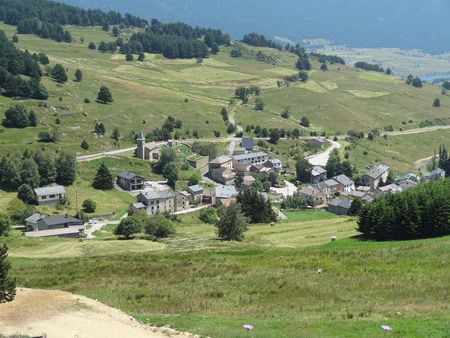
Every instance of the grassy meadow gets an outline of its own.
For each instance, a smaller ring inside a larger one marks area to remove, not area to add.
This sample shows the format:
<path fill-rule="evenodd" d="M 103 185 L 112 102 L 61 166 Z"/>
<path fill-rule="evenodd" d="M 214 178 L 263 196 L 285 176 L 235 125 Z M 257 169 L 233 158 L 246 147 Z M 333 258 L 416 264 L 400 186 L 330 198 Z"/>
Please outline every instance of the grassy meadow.
<path fill-rule="evenodd" d="M 9 238 L 12 273 L 21 287 L 60 289 L 88 296 L 125 311 L 145 323 L 156 325 L 166 325 L 205 336 L 231 338 L 246 336 L 242 324 L 251 323 L 255 328 L 248 337 L 379 337 L 383 335 L 395 337 L 449 337 L 450 308 L 448 300 L 450 271 L 446 263 L 450 258 L 448 248 L 450 237 L 428 240 L 385 243 L 362 242 L 355 238 L 355 220 L 331 215 L 323 211 L 312 210 L 303 212 L 288 212 L 288 220 L 275 225 L 252 225 L 243 243 L 229 243 L 216 240 L 213 225 L 200 224 L 196 214 L 184 215 L 177 227 L 178 232 L 174 237 L 157 242 L 143 240 L 117 241 L 111 232 L 113 225 L 98 233 L 98 239 L 81 242 L 74 240 L 50 239 L 35 240 L 13 237 Z M 391 325 L 393 332 L 383 333 L 380 325 Z M 337 235 L 338 241 L 330 242 L 331 235 Z"/>
<path fill-rule="evenodd" d="M 346 150 L 342 147 L 342 152 L 350 154 L 350 160 L 361 174 L 367 167 L 379 163 L 384 163 L 389 165 L 396 173 L 404 173 L 408 171 L 418 171 L 421 160 L 429 158 L 433 156 L 434 152 L 438 153 L 440 145 L 445 145 L 448 149 L 450 146 L 450 130 L 442 130 L 408 135 L 390 136 L 386 139 L 382 137 L 377 137 L 372 141 L 367 139 L 359 140 L 350 146 L 350 149 Z"/>
<path fill-rule="evenodd" d="M 128 146 L 134 142 L 134 134 L 138 131 L 149 131 L 156 127 L 160 127 L 167 116 L 171 115 L 183 121 L 183 132 L 197 130 L 202 138 L 212 137 L 215 130 L 225 133 L 225 126 L 219 113 L 220 107 L 228 105 L 236 87 L 241 86 L 259 85 L 263 90 L 262 97 L 266 104 L 264 112 L 257 112 L 253 109 L 254 97 L 247 104 L 237 107 L 236 120 L 242 126 L 259 124 L 268 128 L 274 127 L 299 128 L 298 122 L 302 116 L 307 116 L 312 123 L 311 130 L 344 133 L 349 129 L 368 130 L 390 124 L 399 129 L 403 120 L 412 120 L 408 127 L 416 127 L 425 119 L 448 119 L 450 112 L 450 98 L 440 95 L 440 88 L 428 85 L 421 89 L 416 89 L 406 85 L 398 78 L 353 70 L 346 66 L 330 66 L 328 72 L 317 71 L 319 64 L 313 61 L 314 70 L 310 72 L 310 81 L 281 88 L 277 88 L 277 81 L 284 76 L 296 73 L 295 65 L 296 57 L 291 54 L 265 48 L 246 47 L 245 58 L 232 58 L 229 53 L 231 48 L 222 48 L 221 52 L 200 63 L 195 60 L 168 60 L 159 55 L 147 54 L 145 61 L 126 62 L 123 55 L 87 50 L 88 42 L 113 41 L 114 37 L 98 28 L 68 27 L 76 41 L 70 44 L 41 39 L 33 35 L 19 35 L 18 48 L 32 52 L 44 52 L 50 57 L 50 67 L 59 62 L 68 69 L 69 82 L 60 86 L 47 77 L 43 76 L 43 83 L 51 94 L 45 107 L 39 101 L 27 100 L 25 104 L 36 111 L 42 123 L 36 128 L 16 129 L 2 129 L 0 136 L 1 152 L 8 152 L 29 147 L 41 147 L 36 138 L 40 131 L 58 127 L 62 135 L 61 140 L 57 145 L 45 145 L 49 147 L 70 149 L 80 154 Z M 106 85 L 112 90 L 114 104 L 104 105 L 95 102 L 97 93 L 101 85 Z M 106 124 L 106 136 L 100 139 L 92 132 L 96 121 Z M 256 61 L 254 55 L 260 50 L 274 58 L 274 64 Z M 16 101 L 0 96 L 0 108 L 5 109 Z M 119 143 L 111 139 L 111 133 L 115 127 L 119 128 L 122 137 Z M 0 27 L 11 38 L 16 28 L 0 23 Z M 83 70 L 83 81 L 79 83 L 73 81 L 76 68 Z M 441 109 L 432 109 L 431 104 L 436 97 L 441 97 L 442 105 Z M 280 114 L 288 106 L 291 112 L 291 119 L 281 119 Z M 88 151 L 81 149 L 80 144 L 85 138 L 91 146 Z M 124 30 L 121 36 L 126 39 L 133 32 Z M 60 120 L 60 125 L 56 124 L 56 118 Z"/>

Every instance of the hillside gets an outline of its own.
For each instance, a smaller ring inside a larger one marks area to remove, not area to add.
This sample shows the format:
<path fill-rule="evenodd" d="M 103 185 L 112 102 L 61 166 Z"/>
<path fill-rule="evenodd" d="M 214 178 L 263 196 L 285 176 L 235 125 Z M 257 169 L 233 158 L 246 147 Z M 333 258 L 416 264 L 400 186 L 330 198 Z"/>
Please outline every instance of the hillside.
<path fill-rule="evenodd" d="M 450 98 L 440 95 L 440 88 L 428 85 L 419 90 L 406 85 L 400 79 L 376 73 L 357 71 L 345 66 L 330 66 L 328 72 L 318 71 L 319 63 L 313 62 L 313 70 L 307 83 L 297 83 L 288 87 L 277 88 L 277 83 L 283 76 L 295 74 L 295 55 L 275 50 L 242 46 L 248 55 L 238 59 L 230 56 L 230 47 L 222 47 L 220 53 L 198 63 L 195 59 L 169 60 L 154 54 L 147 54 L 145 61 L 126 62 L 123 54 L 101 53 L 87 49 L 88 42 L 115 41 L 114 37 L 98 28 L 68 27 L 76 42 L 70 44 L 42 39 L 34 35 L 19 35 L 18 48 L 35 52 L 43 52 L 50 57 L 50 67 L 59 62 L 68 69 L 69 81 L 61 86 L 45 76 L 41 79 L 49 93 L 48 102 L 44 105 L 39 101 L 28 100 L 23 103 L 35 111 L 42 122 L 37 128 L 15 129 L 2 129 L 2 152 L 22 149 L 26 146 L 40 147 L 36 139 L 40 131 L 58 127 L 62 135 L 59 146 L 81 153 L 87 153 L 79 146 L 85 138 L 91 146 L 88 153 L 128 146 L 134 143 L 134 134 L 139 131 L 148 132 L 162 125 L 164 119 L 169 115 L 182 120 L 181 135 L 191 135 L 195 129 L 201 138 L 212 138 L 215 130 L 225 134 L 226 127 L 219 113 L 221 106 L 228 106 L 237 86 L 261 85 L 262 91 L 261 97 L 267 105 L 263 112 L 256 112 L 253 108 L 253 97 L 247 105 L 230 106 L 230 111 L 236 111 L 235 117 L 238 124 L 244 127 L 251 124 L 269 128 L 274 127 L 299 128 L 298 121 L 306 115 L 312 123 L 311 130 L 331 134 L 343 134 L 349 129 L 368 131 L 390 125 L 397 129 L 417 128 L 425 119 L 447 124 L 450 116 Z M 100 85 L 107 85 L 113 94 L 114 102 L 108 106 L 94 102 Z M 92 132 L 96 121 L 104 122 L 107 133 L 103 139 L 96 139 Z M 265 54 L 274 58 L 276 65 L 255 61 L 255 53 L 261 50 Z M 0 96 L 0 105 L 5 109 L 18 101 Z M 111 133 L 115 126 L 119 128 L 122 139 L 119 143 L 111 139 Z M 0 28 L 10 37 L 15 33 L 15 27 L 2 24 Z M 73 82 L 76 68 L 83 69 L 83 82 Z M 442 107 L 438 109 L 430 107 L 435 97 L 441 97 Z M 280 114 L 288 106 L 291 112 L 290 119 L 281 119 Z M 126 30 L 121 32 L 123 38 L 129 37 L 132 32 Z M 89 99 L 91 103 L 84 103 L 85 99 Z M 82 36 L 85 43 L 79 42 Z M 55 124 L 58 117 L 60 124 Z"/>
<path fill-rule="evenodd" d="M 191 0 L 187 1 L 171 0 L 131 0 L 126 2 L 117 0 L 64 0 L 64 2 L 87 8 L 89 7 L 131 12 L 149 19 L 156 18 L 166 21 L 181 21 L 196 25 L 220 28 L 232 34 L 234 38 L 240 38 L 246 33 L 253 31 L 265 34 L 271 38 L 278 36 L 285 37 L 297 42 L 303 39 L 314 39 L 321 38 L 333 41 L 337 44 L 352 47 L 366 47 L 375 48 L 380 47 L 408 49 L 421 49 L 435 53 L 442 53 L 450 50 L 444 42 L 450 40 L 450 33 L 447 28 L 450 9 L 448 1 L 444 0 L 410 0 L 394 1 L 383 0 L 375 2 L 369 1 L 348 0 L 337 2 L 333 0 L 320 1 L 290 0 L 275 3 L 268 1 L 246 0 L 248 1 L 229 0 L 225 3 L 219 0 Z"/>
<path fill-rule="evenodd" d="M 428 240 L 381 243 L 364 242 L 353 238 L 355 222 L 350 219 L 330 216 L 320 211 L 289 213 L 290 220 L 275 225 L 253 225 L 242 244 L 216 240 L 213 226 L 201 224 L 195 214 L 184 217 L 177 226 L 178 235 L 158 243 L 147 241 L 112 241 L 111 226 L 102 231 L 97 239 L 83 242 L 60 239 L 43 239 L 38 242 L 13 236 L 8 239 L 14 276 L 23 287 L 59 289 L 87 296 L 124 311 L 144 323 L 157 326 L 168 325 L 177 329 L 212 337 L 235 338 L 244 336 L 243 324 L 252 323 L 255 328 L 250 337 L 380 337 L 383 333 L 381 324 L 393 327 L 393 336 L 417 338 L 422 337 L 445 338 L 449 328 L 449 305 L 447 301 L 449 272 L 446 263 L 449 258 L 449 237 Z M 329 237 L 338 234 L 338 241 L 331 243 Z"/>

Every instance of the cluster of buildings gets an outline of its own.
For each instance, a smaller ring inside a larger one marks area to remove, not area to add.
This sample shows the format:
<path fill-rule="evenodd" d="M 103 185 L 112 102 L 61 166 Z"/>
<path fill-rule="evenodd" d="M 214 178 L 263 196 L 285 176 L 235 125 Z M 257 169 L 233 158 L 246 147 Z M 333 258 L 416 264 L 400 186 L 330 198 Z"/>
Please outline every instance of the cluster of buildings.
<path fill-rule="evenodd" d="M 301 197 L 306 199 L 308 203 L 311 207 L 326 205 L 329 211 L 339 215 L 347 215 L 353 200 L 358 199 L 369 202 L 378 197 L 387 194 L 392 194 L 405 191 L 416 186 L 422 180 L 437 180 L 445 178 L 445 171 L 439 168 L 434 170 L 430 173 L 425 175 L 421 178 L 413 173 L 409 173 L 396 178 L 396 183 L 388 184 L 390 172 L 390 167 L 384 164 L 380 164 L 371 168 L 361 177 L 362 185 L 356 187 L 354 181 L 345 175 L 340 175 L 330 178 L 328 178 L 326 169 L 320 166 L 314 166 L 310 173 L 310 184 L 297 192 L 296 196 Z"/>
<path fill-rule="evenodd" d="M 212 180 L 224 185 L 229 185 L 233 183 L 235 178 L 235 173 L 238 171 L 246 173 L 246 177 L 250 177 L 252 173 L 266 173 L 275 172 L 279 174 L 283 171 L 283 167 L 282 162 L 278 159 L 270 159 L 266 153 L 255 150 L 253 138 L 248 138 L 244 137 L 242 140 L 242 147 L 235 149 L 234 154 L 231 156 L 224 155 L 212 160 L 208 163 L 209 175 Z M 251 178 L 247 178 L 247 180 L 251 180 Z"/>

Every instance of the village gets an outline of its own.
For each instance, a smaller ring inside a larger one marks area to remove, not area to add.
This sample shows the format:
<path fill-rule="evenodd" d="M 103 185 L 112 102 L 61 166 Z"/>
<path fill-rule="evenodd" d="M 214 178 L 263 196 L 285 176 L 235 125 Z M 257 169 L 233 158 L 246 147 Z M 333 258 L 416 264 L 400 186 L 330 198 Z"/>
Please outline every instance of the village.
<path fill-rule="evenodd" d="M 266 199 L 270 199 L 280 219 L 283 219 L 282 207 L 289 208 L 288 200 L 294 199 L 307 209 L 323 209 L 337 215 L 348 215 L 354 201 L 365 203 L 387 194 L 393 194 L 404 191 L 416 186 L 422 180 L 437 180 L 445 178 L 445 171 L 438 168 L 422 177 L 412 173 L 404 174 L 393 179 L 389 166 L 382 164 L 371 167 L 361 177 L 361 184 L 357 185 L 351 178 L 343 174 L 329 177 L 325 165 L 314 165 L 319 157 L 313 155 L 305 158 L 311 165 L 306 182 L 288 181 L 289 174 L 280 159 L 272 158 L 257 146 L 253 137 L 241 137 L 238 147 L 233 147 L 232 153 L 214 158 L 194 154 L 185 161 L 193 168 L 200 170 L 204 174 L 200 183 L 189 186 L 184 190 L 176 191 L 167 185 L 167 181 L 151 181 L 133 172 L 123 172 L 116 175 L 114 188 L 131 194 L 135 199 L 123 217 L 139 212 L 149 215 L 161 214 L 170 215 L 178 215 L 195 212 L 202 209 L 228 207 L 233 203 L 240 192 L 256 186 L 260 182 L 258 178 L 262 173 L 267 180 L 263 186 L 258 188 L 259 193 Z M 69 215 L 46 215 L 35 213 L 25 220 L 25 236 L 30 237 L 91 237 L 93 232 L 109 222 L 96 216 L 87 222 Z M 159 143 L 151 142 L 147 144 L 144 136 L 141 132 L 136 139 L 137 145 L 133 153 L 135 158 L 145 161 L 158 161 L 163 147 L 175 147 L 181 144 L 177 139 Z M 65 189 L 61 185 L 34 189 L 37 205 L 49 205 L 56 204 L 65 199 Z M 324 137 L 315 137 L 308 140 L 320 149 L 319 155 L 329 154 L 331 149 Z"/>

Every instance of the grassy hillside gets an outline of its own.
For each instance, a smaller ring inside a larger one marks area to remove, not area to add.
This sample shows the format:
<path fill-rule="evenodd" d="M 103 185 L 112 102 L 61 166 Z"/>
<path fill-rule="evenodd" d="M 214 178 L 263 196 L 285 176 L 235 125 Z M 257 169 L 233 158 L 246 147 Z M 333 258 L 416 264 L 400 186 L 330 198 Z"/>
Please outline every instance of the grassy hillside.
<path fill-rule="evenodd" d="M 195 60 L 167 60 L 158 55 L 147 55 L 144 62 L 126 62 L 121 54 L 104 54 L 87 49 L 88 42 L 113 41 L 113 37 L 97 28 L 67 27 L 78 42 L 70 44 L 41 39 L 32 35 L 20 35 L 18 47 L 33 52 L 44 52 L 50 57 L 51 65 L 61 62 L 68 70 L 70 81 L 61 86 L 44 76 L 43 82 L 50 94 L 47 108 L 39 107 L 40 102 L 26 100 L 25 104 L 35 109 L 43 124 L 36 128 L 28 128 L 24 130 L 3 129 L 0 144 L 3 152 L 28 147 L 38 147 L 36 140 L 39 131 L 58 126 L 62 134 L 61 142 L 57 145 L 83 153 L 79 143 L 86 138 L 91 146 L 90 152 L 115 148 L 131 144 L 136 131 L 148 131 L 160 126 L 168 114 L 183 120 L 183 132 L 197 130 L 201 137 L 212 137 L 214 129 L 225 133 L 225 126 L 219 113 L 220 107 L 228 104 L 237 86 L 260 85 L 263 89 L 262 97 L 267 104 L 264 112 L 253 111 L 253 98 L 248 105 L 237 107 L 236 121 L 243 126 L 250 124 L 272 127 L 298 128 L 298 120 L 305 115 L 312 121 L 312 130 L 327 131 L 331 133 L 342 133 L 349 129 L 366 130 L 391 124 L 398 129 L 404 120 L 413 120 L 407 127 L 415 127 L 425 119 L 441 119 L 448 121 L 450 114 L 450 98 L 441 96 L 442 108 L 436 109 L 430 108 L 434 98 L 440 96 L 439 87 L 427 86 L 422 89 L 415 89 L 402 83 L 398 78 L 331 66 L 329 72 L 311 71 L 311 81 L 305 84 L 298 83 L 287 88 L 277 88 L 277 80 L 296 71 L 294 67 L 296 57 L 288 53 L 265 49 L 247 48 L 254 53 L 259 49 L 276 59 L 276 65 L 258 62 L 253 58 L 233 58 L 229 56 L 230 49 L 224 48 L 218 55 L 204 60 L 201 65 Z M 100 85 L 108 85 L 115 99 L 113 105 L 102 105 L 94 102 Z M 92 132 L 96 120 L 106 124 L 107 133 L 103 139 L 97 139 Z M 118 143 L 109 138 L 114 127 L 119 127 L 123 139 Z M 80 84 L 72 80 L 77 67 L 83 69 L 84 79 Z M 4 109 L 16 102 L 0 96 L 0 106 Z M 280 114 L 285 107 L 289 107 L 292 113 L 289 120 L 281 119 Z M 0 24 L 10 38 L 15 31 L 14 27 Z M 130 35 L 132 31 L 123 31 L 124 38 Z M 56 116 L 61 120 L 61 125 L 56 125 Z M 83 103 L 87 97 L 92 103 Z M 79 42 L 82 36 L 85 43 Z"/>
<path fill-rule="evenodd" d="M 393 243 L 379 243 L 361 242 L 353 238 L 355 225 L 352 219 L 335 217 L 323 212 L 310 211 L 290 214 L 290 220 L 272 227 L 265 225 L 252 226 L 243 243 L 228 243 L 215 240 L 213 226 L 200 224 L 194 214 L 183 217 L 176 236 L 159 243 L 136 241 L 112 241 L 111 227 L 101 233 L 100 239 L 82 242 L 57 239 L 34 240 L 19 238 L 10 239 L 12 271 L 20 286 L 59 289 L 86 295 L 126 311 L 145 323 L 162 324 L 207 336 L 227 338 L 244 336 L 242 324 L 252 323 L 256 328 L 249 337 L 379 337 L 383 333 L 380 325 L 390 325 L 395 330 L 386 335 L 402 337 L 447 337 L 450 310 L 448 300 L 450 271 L 447 267 L 449 238 Z M 338 235 L 338 242 L 329 242 L 331 235 Z"/>

